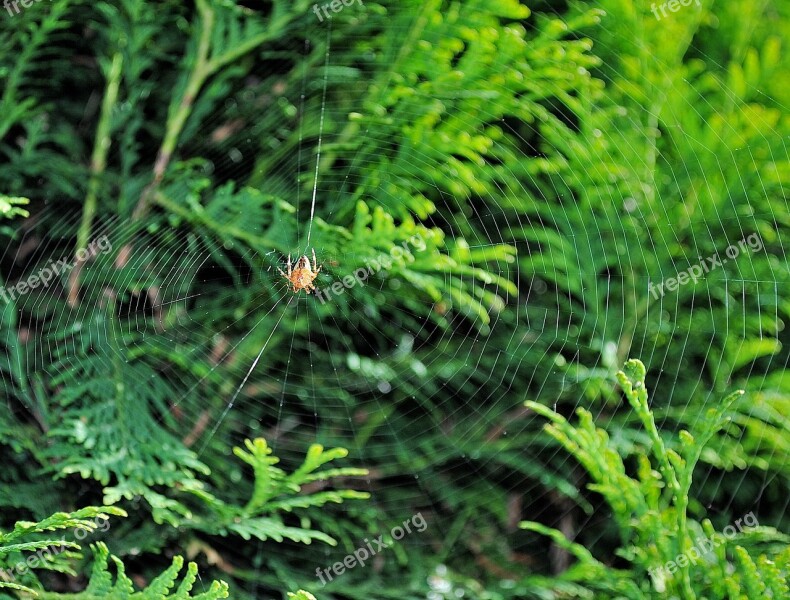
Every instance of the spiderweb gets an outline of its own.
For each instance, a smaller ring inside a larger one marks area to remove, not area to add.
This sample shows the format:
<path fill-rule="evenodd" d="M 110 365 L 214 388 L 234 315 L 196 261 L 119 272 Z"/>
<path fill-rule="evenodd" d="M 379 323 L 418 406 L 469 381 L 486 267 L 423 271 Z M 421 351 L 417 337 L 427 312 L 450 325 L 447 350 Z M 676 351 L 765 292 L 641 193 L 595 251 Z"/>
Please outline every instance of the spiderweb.
<path fill-rule="evenodd" d="M 476 198 L 460 210 L 434 178 L 435 157 L 416 149 L 415 168 L 440 199 L 429 222 L 474 253 L 512 245 L 519 258 L 486 262 L 485 268 L 519 288 L 517 297 L 495 282 L 487 287 L 505 308 L 488 307 L 489 323 L 424 298 L 430 309 L 401 302 L 408 281 L 384 270 L 337 293 L 324 305 L 313 295 L 292 292 L 276 270 L 285 267 L 286 253 L 276 249 L 251 257 L 239 248 L 236 277 L 266 284 L 246 298 L 232 320 L 217 324 L 205 318 L 217 302 L 233 302 L 216 294 L 228 271 L 208 241 L 186 235 L 176 243 L 185 257 L 180 262 L 152 247 L 147 268 L 164 284 L 153 294 L 140 282 L 139 306 L 125 306 L 128 330 L 98 330 L 95 334 L 118 338 L 117 354 L 127 360 L 129 343 L 138 357 L 199 335 L 207 341 L 193 356 L 211 365 L 207 372 L 192 371 L 166 409 L 195 425 L 185 438 L 200 459 L 215 465 L 230 441 L 265 436 L 275 454 L 294 459 L 312 442 L 349 448 L 348 463 L 372 469 L 358 487 L 371 493 L 375 514 L 351 502 L 338 509 L 384 532 L 419 511 L 428 519 L 428 531 L 402 541 L 450 564 L 461 555 L 481 556 L 492 546 L 490 521 L 513 536 L 520 519 L 546 522 L 589 546 L 605 542 L 600 533 L 609 513 L 580 491 L 585 481 L 567 456 L 540 434 L 542 421 L 522 406 L 525 400 L 539 400 L 570 416 L 577 406 L 588 407 L 624 453 L 643 440 L 625 427 L 620 397 L 608 382 L 627 357 L 639 358 L 650 367 L 649 386 L 660 427 L 692 426 L 704 405 L 715 405 L 727 391 L 746 383 L 751 394 L 777 389 L 775 374 L 786 368 L 788 264 L 781 228 L 787 225 L 785 196 L 752 206 L 749 195 L 772 196 L 762 164 L 788 160 L 787 148 L 761 133 L 735 148 L 726 129 L 710 128 L 712 150 L 686 129 L 682 112 L 703 120 L 718 109 L 703 97 L 661 109 L 673 115 L 662 126 L 665 146 L 646 156 L 617 130 L 583 132 L 623 140 L 624 148 L 605 147 L 605 160 L 627 163 L 636 174 L 658 170 L 668 180 L 635 198 L 604 182 L 585 199 L 571 196 L 576 183 L 557 176 L 539 183 L 503 164 L 503 171 L 522 184 L 492 199 Z M 346 65 L 334 62 L 333 46 L 354 41 L 351 16 L 341 29 L 334 21 L 312 24 L 326 32 L 325 48 L 303 47 L 321 77 L 304 70 L 291 124 L 299 130 L 299 145 L 262 185 L 275 197 L 296 188 L 292 259 L 314 250 L 323 269 L 315 284 L 321 291 L 362 266 L 317 222 L 331 223 L 343 206 L 343 196 L 366 186 L 355 166 L 371 157 L 345 151 L 337 124 L 347 107 L 337 93 Z M 762 455 L 759 441 L 750 449 L 764 470 L 727 473 L 729 466 L 745 467 L 736 455 L 704 462 L 697 477 L 711 518 L 754 510 L 774 519 L 787 514 L 786 482 L 773 480 L 787 456 Z M 301 546 L 264 542 L 246 542 L 241 554 L 254 557 L 255 573 L 245 575 L 254 594 L 273 587 L 284 565 L 304 562 Z M 763 248 L 745 246 L 697 281 L 668 290 L 666 282 L 758 231 Z M 248 176 L 251 160 L 237 147 L 221 147 L 212 167 L 231 179 Z M 136 225 L 109 220 L 93 231 L 95 238 L 107 231 L 116 249 L 141 239 Z M 554 188 L 551 222 L 540 211 L 514 211 L 507 202 Z M 523 124 L 499 118 L 501 128 L 528 154 L 539 136 Z M 238 116 L 239 105 L 233 101 L 200 123 L 208 137 Z M 340 561 L 354 546 L 313 550 L 309 571 Z M 614 52 L 624 33 L 602 22 L 596 48 L 603 56 Z M 47 313 L 52 296 L 29 294 L 19 307 L 28 314 Z M 75 227 L 73 220 L 50 218 L 49 245 Z M 658 116 L 646 109 L 622 116 L 622 127 L 645 122 L 656 126 Z M 57 361 L 45 344 L 36 348 L 29 369 Z M 540 542 L 518 538 L 509 559 L 534 552 Z M 745 416 L 729 434 L 737 445 L 756 424 Z M 733 506 L 740 485 L 755 486 L 753 504 Z M 398 200 L 385 186 L 367 192 L 385 207 Z M 547 559 L 551 569 L 567 566 L 569 557 L 553 546 Z M 595 73 L 615 90 L 626 83 L 605 67 Z M 682 195 L 692 182 L 700 189 L 698 214 Z M 440 570 L 431 580 L 439 599 L 448 586 Z M 471 274 L 443 272 L 447 290 Z M 240 551 L 231 541 L 218 542 L 219 553 L 232 557 Z M 385 152 L 391 140 L 371 138 L 365 129 L 357 133 Z M 88 326 L 79 310 L 67 316 L 76 331 Z M 406 556 L 397 545 L 379 560 L 391 563 Z M 367 532 L 351 528 L 328 533 L 359 539 Z M 598 213 L 584 211 L 596 198 L 610 204 Z M 709 197 L 725 189 L 730 197 L 715 204 Z M 335 155 L 331 168 L 323 169 L 322 153 Z M 81 275 L 87 288 L 93 272 L 88 264 Z M 672 162 L 661 157 L 672 154 L 696 161 Z M 722 97 L 737 104 L 737 96 L 725 87 Z M 769 247 L 776 260 L 757 260 Z M 41 245 L 40 255 L 51 255 L 52 246 Z M 217 399 L 204 406 L 206 390 Z M 432 574 L 409 566 L 421 578 Z M 659 298 L 651 291 L 663 282 Z"/>

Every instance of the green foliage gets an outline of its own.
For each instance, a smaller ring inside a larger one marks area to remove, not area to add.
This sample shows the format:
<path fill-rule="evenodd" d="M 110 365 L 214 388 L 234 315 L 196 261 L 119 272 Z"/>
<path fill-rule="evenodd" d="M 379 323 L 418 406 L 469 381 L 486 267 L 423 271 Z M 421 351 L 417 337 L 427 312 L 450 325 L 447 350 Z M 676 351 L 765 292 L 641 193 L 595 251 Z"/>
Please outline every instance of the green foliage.
<path fill-rule="evenodd" d="M 13 581 L 14 573 L 3 572 L 3 576 L 13 580 L 0 580 L 0 588 L 11 589 L 21 593 L 25 597 L 31 596 L 44 599 L 72 598 L 76 600 L 96 600 L 108 598 L 146 600 L 185 600 L 189 599 L 212 600 L 228 597 L 228 586 L 223 582 L 212 582 L 207 591 L 192 596 L 191 591 L 197 578 L 197 565 L 189 563 L 185 576 L 176 590 L 171 590 L 183 566 L 183 559 L 177 556 L 173 560 L 172 566 L 152 581 L 143 591 L 135 592 L 133 582 L 126 576 L 123 563 L 116 557 L 110 555 L 106 545 L 100 541 L 92 546 L 94 561 L 89 583 L 85 591 L 75 594 L 44 592 L 33 574 L 25 575 L 24 580 L 36 581 L 35 588 Z M 46 539 L 31 541 L 23 541 L 44 532 L 79 528 L 89 533 L 97 528 L 96 518 L 108 519 L 110 515 L 127 516 L 122 510 L 112 507 L 88 507 L 72 513 L 57 513 L 39 522 L 19 522 L 9 534 L 0 534 L 0 563 L 10 567 L 20 563 L 20 553 L 54 547 L 80 549 L 80 544 L 63 540 Z M 80 556 L 76 553 L 61 550 L 54 558 L 49 557 L 39 560 L 39 568 L 76 575 L 68 561 Z M 109 558 L 114 563 L 117 573 L 114 579 L 109 570 Z"/>
<path fill-rule="evenodd" d="M 213 600 L 229 597 L 227 583 L 215 581 L 211 583 L 206 591 L 193 595 L 192 591 L 198 575 L 197 564 L 189 563 L 186 573 L 176 589 L 173 589 L 183 566 L 183 559 L 177 556 L 170 567 L 154 579 L 144 590 L 135 591 L 133 583 L 125 573 L 123 564 L 117 557 L 110 555 L 105 545 L 101 541 L 92 547 L 94 558 L 93 568 L 88 586 L 84 592 L 73 594 L 45 593 L 38 595 L 43 599 L 51 599 L 98 600 L 108 598 L 123 600 Z M 116 574 L 114 579 L 109 569 L 109 559 L 114 563 Z"/>
<path fill-rule="evenodd" d="M 181 494 L 190 496 L 200 502 L 190 509 L 186 500 L 167 499 L 160 505 L 157 499 L 166 497 L 148 491 L 145 497 L 151 505 L 155 517 L 165 516 L 168 524 L 213 535 L 237 535 L 244 539 L 274 540 L 281 542 L 285 539 L 307 544 L 317 540 L 335 546 L 335 538 L 306 526 L 297 527 L 285 525 L 281 515 L 351 499 L 366 499 L 369 494 L 346 489 L 301 493 L 303 486 L 342 477 L 359 477 L 367 474 L 366 469 L 348 468 L 320 469 L 325 465 L 348 454 L 347 450 L 339 448 L 327 450 L 316 444 L 310 447 L 302 465 L 290 474 L 275 466 L 279 462 L 263 439 L 245 441 L 245 449 L 235 447 L 234 454 L 252 468 L 254 480 L 250 500 L 242 506 L 223 501 L 206 489 L 197 479 L 193 487 L 180 489 Z M 197 566 L 190 564 L 186 575 L 174 595 L 167 595 L 183 565 L 183 560 L 177 557 L 169 569 L 153 581 L 144 595 L 134 594 L 131 582 L 124 573 L 122 562 L 113 555 L 112 560 L 118 572 L 114 582 L 108 570 L 108 550 L 101 542 L 94 547 L 95 562 L 90 586 L 74 598 L 99 598 L 111 596 L 122 598 L 187 598 L 196 577 Z M 100 509 L 88 508 L 70 514 L 58 513 L 37 523 L 19 522 L 11 533 L 0 536 L 0 560 L 5 553 L 10 556 L 7 564 L 17 564 L 22 552 L 48 547 L 54 544 L 76 549 L 80 546 L 73 542 L 58 542 L 53 540 L 17 541 L 24 536 L 45 531 L 80 527 L 90 532 L 96 529 L 97 523 L 86 519 L 93 517 L 107 518 L 106 513 L 126 516 L 125 512 L 117 508 L 104 507 Z M 205 599 L 227 597 L 227 584 L 214 583 L 210 590 L 195 597 Z M 74 575 L 74 571 L 59 561 L 43 564 L 43 568 L 55 568 Z M 29 592 L 27 587 L 11 582 L 0 585 Z M 73 558 L 73 554 L 63 553 L 62 558 Z M 56 594 L 43 597 L 61 597 Z"/>
<path fill-rule="evenodd" d="M 658 22 L 645 4 L 624 0 L 567 3 L 507 0 L 366 0 L 319 24 L 308 1 L 59 0 L 36 3 L 0 23 L 0 235 L 8 246 L 0 260 L 2 284 L 18 283 L 107 233 L 113 249 L 8 302 L 0 298 L 0 526 L 99 501 L 127 509 L 129 527 L 114 529 L 109 548 L 146 582 L 160 573 L 156 555 L 201 555 L 201 571 L 228 581 L 233 597 L 260 597 L 315 584 L 307 566 L 327 564 L 327 543 L 350 552 L 384 523 L 428 505 L 434 509 L 425 544 L 402 544 L 373 568 L 348 573 L 332 587 L 335 597 L 424 598 L 429 593 L 497 600 L 541 594 L 649 594 L 644 571 L 682 549 L 705 528 L 702 506 L 718 506 L 722 522 L 732 522 L 759 501 L 761 520 L 785 527 L 790 470 L 790 396 L 786 240 L 790 183 L 787 148 L 790 11 L 781 1 L 694 5 Z M 781 588 L 780 538 L 763 529 L 727 546 L 707 574 L 690 567 L 664 583 L 673 594 L 732 585 L 750 595 Z M 323 270 L 315 283 L 322 290 L 402 247 L 404 256 L 325 303 L 286 293 L 276 268 L 313 247 Z M 656 298 L 649 288 L 754 233 L 764 244 L 698 281 Z M 570 439 L 597 486 L 591 491 L 522 404 L 528 397 L 564 416 L 584 405 L 577 429 L 554 421 L 552 433 Z M 518 519 L 544 511 L 564 515 L 574 543 L 541 524 L 518 532 Z M 648 373 L 627 373 L 631 406 L 621 406 L 614 373 L 629 355 L 642 355 Z M 322 466 L 345 456 L 366 467 L 376 503 L 337 503 L 362 498 L 361 469 Z M 112 579 L 107 551 L 97 546 L 101 585 L 127 587 L 121 571 Z M 648 409 L 640 382 L 649 375 L 665 392 Z M 563 576 L 523 576 L 523 571 L 562 571 L 562 554 L 578 560 Z M 747 400 L 729 396 L 727 412 L 710 408 L 733 387 L 748 390 Z M 586 523 L 604 497 L 616 519 Z M 631 570 L 608 566 L 626 559 Z"/>
<path fill-rule="evenodd" d="M 58 512 L 38 522 L 21 521 L 16 523 L 13 529 L 7 533 L 0 532 L 0 588 L 12 589 L 35 594 L 33 589 L 16 581 L 17 577 L 26 582 L 37 582 L 28 569 L 34 565 L 25 562 L 27 558 L 33 558 L 40 569 L 76 574 L 68 561 L 79 555 L 67 549 L 79 550 L 79 543 L 49 537 L 51 532 L 79 529 L 87 533 L 93 533 L 99 526 L 97 519 L 108 520 L 110 515 L 126 516 L 125 512 L 117 507 L 104 507 L 88 507 L 69 513 Z M 47 550 L 46 557 L 42 554 L 34 558 L 32 553 L 37 550 Z M 52 554 L 51 548 L 57 548 L 56 553 Z"/>
<path fill-rule="evenodd" d="M 315 540 L 335 545 L 336 541 L 328 535 L 308 528 L 285 526 L 279 514 L 323 506 L 328 503 L 341 503 L 347 499 L 367 499 L 369 494 L 352 490 L 321 491 L 299 494 L 303 486 L 310 483 L 323 482 L 340 477 L 364 476 L 368 473 L 366 469 L 350 468 L 337 468 L 318 470 L 321 466 L 348 455 L 348 450 L 340 448 L 325 450 L 317 444 L 310 447 L 302 465 L 289 475 L 275 465 L 279 462 L 263 439 L 245 442 L 246 449 L 234 448 L 234 454 L 253 469 L 254 483 L 252 495 L 243 507 L 224 502 L 208 492 L 196 492 L 206 510 L 200 512 L 196 510 L 178 524 L 208 533 L 221 535 L 236 534 L 247 540 L 254 538 L 261 540 L 273 539 L 280 542 L 286 539 L 308 544 Z"/>
<path fill-rule="evenodd" d="M 23 198 L 4 196 L 0 196 L 0 215 L 6 218 L 12 218 L 16 216 L 27 217 L 29 216 L 29 211 L 19 207 L 29 204 L 29 199 Z"/>
<path fill-rule="evenodd" d="M 684 430 L 679 433 L 678 451 L 667 448 L 656 426 L 648 401 L 645 366 L 639 360 L 630 360 L 616 376 L 627 400 L 642 423 L 650 441 L 645 454 L 640 456 L 634 478 L 613 445 L 606 431 L 595 426 L 592 413 L 578 408 L 579 425 L 573 426 L 560 414 L 538 403 L 528 402 L 527 407 L 550 420 L 545 430 L 579 461 L 593 481 L 588 487 L 603 496 L 619 529 L 622 547 L 618 554 L 629 561 L 632 570 L 614 569 L 595 558 L 584 546 L 566 540 L 562 533 L 534 522 L 521 523 L 523 528 L 545 535 L 574 556 L 577 563 L 560 577 L 564 581 L 580 584 L 578 595 L 592 597 L 595 590 L 632 598 L 648 598 L 654 593 L 643 584 L 648 572 L 655 592 L 681 598 L 786 597 L 790 564 L 787 543 L 790 538 L 769 527 L 750 528 L 742 532 L 735 541 L 725 541 L 725 535 L 715 532 L 709 520 L 695 521 L 688 516 L 693 471 L 709 442 L 731 418 L 730 411 L 742 391 L 735 392 L 710 409 L 693 433 Z M 717 543 L 712 554 L 695 548 L 701 536 Z M 758 547 L 766 548 L 767 554 L 755 554 Z"/>
<path fill-rule="evenodd" d="M 29 198 L 11 197 L 0 194 L 0 217 L 7 219 L 11 219 L 17 216 L 25 217 L 29 216 L 29 212 L 21 207 L 29 204 Z M 13 229 L 7 225 L 4 224 L 0 226 L 0 232 L 3 236 L 11 238 L 14 234 Z"/>

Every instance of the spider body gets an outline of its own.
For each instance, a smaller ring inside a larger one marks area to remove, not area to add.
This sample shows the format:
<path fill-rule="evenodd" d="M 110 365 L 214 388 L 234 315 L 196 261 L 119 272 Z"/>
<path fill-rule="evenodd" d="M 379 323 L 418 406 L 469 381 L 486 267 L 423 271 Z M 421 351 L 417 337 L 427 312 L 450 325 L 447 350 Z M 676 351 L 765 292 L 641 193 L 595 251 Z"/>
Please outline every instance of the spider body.
<path fill-rule="evenodd" d="M 322 267 L 318 267 L 314 249 L 312 255 L 313 260 L 312 267 L 309 259 L 306 255 L 299 258 L 294 268 L 292 267 L 291 256 L 288 257 L 288 267 L 287 274 L 278 268 L 279 273 L 288 281 L 294 293 L 304 289 L 308 294 L 316 288 L 313 284 Z"/>

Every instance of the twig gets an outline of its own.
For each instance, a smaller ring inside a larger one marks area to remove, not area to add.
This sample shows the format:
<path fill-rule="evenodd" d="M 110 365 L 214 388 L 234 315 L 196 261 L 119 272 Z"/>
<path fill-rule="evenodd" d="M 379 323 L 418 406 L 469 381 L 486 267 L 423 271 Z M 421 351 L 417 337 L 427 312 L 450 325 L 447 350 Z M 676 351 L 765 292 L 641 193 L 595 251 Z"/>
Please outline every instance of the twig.
<path fill-rule="evenodd" d="M 114 54 L 107 77 L 107 85 L 103 101 L 92 154 L 90 168 L 91 174 L 76 243 L 74 267 L 69 275 L 67 292 L 68 304 L 73 307 L 77 305 L 79 298 L 79 277 L 84 261 L 79 259 L 79 250 L 87 247 L 93 222 L 98 204 L 98 194 L 101 178 L 106 168 L 107 158 L 111 143 L 112 112 L 117 101 L 122 77 L 123 56 L 120 51 Z"/>

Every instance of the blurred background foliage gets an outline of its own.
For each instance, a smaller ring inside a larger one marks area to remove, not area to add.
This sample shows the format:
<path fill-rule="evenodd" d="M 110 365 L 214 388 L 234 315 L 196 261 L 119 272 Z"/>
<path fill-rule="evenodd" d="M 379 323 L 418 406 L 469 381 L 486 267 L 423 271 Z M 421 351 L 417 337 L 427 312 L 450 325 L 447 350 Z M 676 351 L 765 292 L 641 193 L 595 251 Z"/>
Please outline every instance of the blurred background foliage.
<path fill-rule="evenodd" d="M 657 21 L 646 3 L 489 0 L 365 0 L 319 22 L 309 1 L 54 1 L 33 4 L 0 20 L 0 219 L 2 283 L 11 286 L 107 234 L 113 248 L 0 306 L 0 453 L 0 529 L 86 506 L 115 505 L 129 513 L 102 540 L 138 583 L 148 583 L 180 554 L 196 561 L 207 577 L 225 580 L 233 598 L 276 597 L 300 587 L 327 598 L 450 598 L 567 597 L 595 587 L 561 578 L 584 546 L 602 563 L 625 570 L 647 598 L 652 590 L 643 565 L 619 550 L 622 531 L 603 498 L 524 401 L 535 401 L 569 417 L 581 405 L 606 427 L 611 446 L 630 470 L 654 443 L 619 389 L 614 375 L 630 356 L 645 362 L 658 431 L 669 449 L 680 447 L 680 429 L 695 430 L 728 391 L 743 388 L 724 427 L 701 452 L 687 496 L 689 516 L 720 528 L 753 510 L 762 525 L 787 531 L 790 428 L 787 257 L 790 107 L 790 6 L 779 0 L 695 3 Z M 416 236 L 423 242 L 404 258 L 325 303 L 289 292 L 276 267 L 314 247 L 323 270 L 315 285 L 323 289 Z M 314 568 L 326 566 L 420 510 L 429 528 L 321 590 Z M 312 444 L 348 450 L 326 451 L 340 466 L 324 480 L 295 479 L 283 489 L 305 499 L 244 512 L 262 484 L 298 470 Z M 657 298 L 648 289 L 755 233 L 764 244 L 691 284 Z M 234 456 L 230 449 L 264 437 L 282 461 L 282 472 L 263 449 Z M 582 545 L 576 547 L 518 526 L 521 521 L 540 522 Z M 67 592 L 80 584 L 75 577 L 41 575 L 46 587 Z"/>

